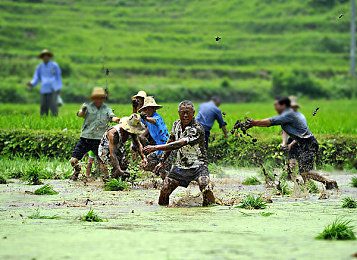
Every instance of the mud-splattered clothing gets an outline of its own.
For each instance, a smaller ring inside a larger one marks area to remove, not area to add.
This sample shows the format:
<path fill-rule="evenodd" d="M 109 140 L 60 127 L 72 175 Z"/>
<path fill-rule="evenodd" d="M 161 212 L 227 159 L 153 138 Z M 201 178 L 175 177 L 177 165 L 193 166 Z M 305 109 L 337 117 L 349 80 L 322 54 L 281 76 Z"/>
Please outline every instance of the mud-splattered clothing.
<path fill-rule="evenodd" d="M 156 120 L 155 124 L 150 123 L 144 120 L 142 120 L 142 121 L 148 129 L 151 137 L 155 140 L 156 144 L 157 145 L 166 144 L 169 138 L 169 133 L 166 125 L 162 117 L 156 112 L 151 116 Z M 162 155 L 162 151 L 157 151 L 154 153 L 158 156 Z"/>
<path fill-rule="evenodd" d="M 87 107 L 87 109 L 84 116 L 84 121 L 82 126 L 81 137 L 90 139 L 94 139 L 101 140 L 102 137 L 106 130 L 107 129 L 108 123 L 111 119 L 111 118 L 115 116 L 111 108 L 106 105 L 103 103 L 99 109 L 95 106 L 93 102 L 91 102 Z"/>
<path fill-rule="evenodd" d="M 201 124 L 194 119 L 192 121 L 183 131 L 181 121 L 180 119 L 174 122 L 172 129 L 171 135 L 175 141 L 184 140 L 186 145 L 178 149 L 177 156 L 177 160 L 175 166 L 182 169 L 189 169 L 196 168 L 203 165 L 208 165 L 206 150 L 205 145 L 205 132 Z"/>
<path fill-rule="evenodd" d="M 112 165 L 112 162 L 109 147 L 109 140 L 107 134 L 107 130 L 102 137 L 98 150 L 98 155 L 102 162 L 109 165 Z M 121 168 L 125 166 L 127 164 L 125 156 L 125 152 L 124 145 L 126 143 L 123 143 L 120 131 L 120 124 L 114 126 L 110 129 L 108 131 L 112 129 L 112 128 L 116 129 L 116 130 L 118 134 L 118 141 L 114 148 L 118 157 L 119 163 Z"/>
<path fill-rule="evenodd" d="M 299 164 L 299 172 L 301 173 L 305 173 L 310 171 L 314 169 L 314 162 L 318 151 L 319 145 L 315 137 L 312 137 L 308 139 L 303 139 L 301 140 L 293 146 L 296 152 L 296 158 Z"/>
<path fill-rule="evenodd" d="M 202 165 L 200 166 L 195 168 L 187 169 L 183 169 L 176 166 L 173 167 L 167 177 L 179 181 L 179 186 L 185 187 L 187 188 L 191 181 L 198 181 L 198 177 L 205 176 L 209 177 L 209 171 L 207 165 Z"/>

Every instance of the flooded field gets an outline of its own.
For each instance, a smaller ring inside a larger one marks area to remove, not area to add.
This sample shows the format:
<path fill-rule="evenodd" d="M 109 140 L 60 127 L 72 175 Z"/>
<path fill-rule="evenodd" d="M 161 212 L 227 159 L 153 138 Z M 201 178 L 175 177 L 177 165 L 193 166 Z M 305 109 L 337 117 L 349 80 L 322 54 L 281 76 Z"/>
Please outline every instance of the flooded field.
<path fill-rule="evenodd" d="M 339 172 L 323 173 L 330 178 L 336 179 L 340 187 L 339 191 L 311 194 L 307 196 L 279 196 L 271 189 L 266 189 L 264 185 L 246 186 L 241 184 L 246 177 L 254 175 L 260 177 L 255 169 L 225 169 L 224 177 L 213 177 L 215 193 L 221 205 L 204 208 L 200 206 L 202 200 L 197 184 L 191 184 L 188 189 L 178 188 L 171 197 L 170 207 L 162 207 L 157 204 L 159 189 L 150 188 L 150 180 L 127 191 L 103 191 L 103 183 L 98 180 L 87 185 L 80 182 L 75 183 L 64 180 L 49 180 L 44 183 L 50 183 L 59 194 L 50 196 L 37 196 L 30 193 L 41 186 L 26 185 L 16 180 L 10 180 L 10 184 L 0 185 L 0 259 L 350 259 L 357 250 L 357 241 L 323 241 L 314 239 L 321 231 L 337 217 L 342 216 L 357 223 L 357 209 L 343 209 L 341 199 L 347 196 L 357 199 L 357 189 L 349 186 L 353 174 Z M 248 210 L 237 208 L 241 197 L 248 193 L 261 194 L 272 201 L 265 210 Z M 79 221 L 79 217 L 86 215 L 91 207 L 105 222 L 92 223 Z M 37 208 L 42 216 L 57 216 L 57 219 L 30 219 Z"/>

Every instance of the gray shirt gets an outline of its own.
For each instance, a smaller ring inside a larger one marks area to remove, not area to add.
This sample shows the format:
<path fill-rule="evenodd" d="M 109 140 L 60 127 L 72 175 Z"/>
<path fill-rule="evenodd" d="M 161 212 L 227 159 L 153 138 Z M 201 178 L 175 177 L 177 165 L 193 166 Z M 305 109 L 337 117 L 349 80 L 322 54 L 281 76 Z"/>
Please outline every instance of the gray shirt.
<path fill-rule="evenodd" d="M 299 139 L 306 139 L 312 137 L 313 135 L 307 126 L 306 121 L 303 120 L 299 113 L 294 112 L 294 110 L 290 108 L 286 108 L 280 115 L 270 118 L 271 124 L 271 126 L 277 125 L 281 125 L 282 129 L 291 137 L 295 140 L 299 141 Z"/>

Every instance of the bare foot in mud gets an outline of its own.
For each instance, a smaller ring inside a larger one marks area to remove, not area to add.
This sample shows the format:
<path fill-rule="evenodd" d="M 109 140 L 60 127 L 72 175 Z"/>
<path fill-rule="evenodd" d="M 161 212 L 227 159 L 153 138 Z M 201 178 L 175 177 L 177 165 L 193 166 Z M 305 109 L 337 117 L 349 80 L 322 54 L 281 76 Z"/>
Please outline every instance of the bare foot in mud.
<path fill-rule="evenodd" d="M 203 201 L 202 206 L 208 206 L 214 204 L 215 204 L 215 198 L 213 192 L 211 190 L 207 190 L 203 192 Z"/>

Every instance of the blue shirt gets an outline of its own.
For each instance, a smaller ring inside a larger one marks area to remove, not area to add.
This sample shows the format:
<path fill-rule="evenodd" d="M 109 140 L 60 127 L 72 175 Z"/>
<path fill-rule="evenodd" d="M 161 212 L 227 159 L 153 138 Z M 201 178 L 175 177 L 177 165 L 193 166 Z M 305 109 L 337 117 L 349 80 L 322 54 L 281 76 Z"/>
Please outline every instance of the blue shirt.
<path fill-rule="evenodd" d="M 302 119 L 305 118 L 301 113 L 297 112 L 290 108 L 286 108 L 280 115 L 270 118 L 271 124 L 271 126 L 276 125 L 281 125 L 282 129 L 290 136 L 295 140 L 299 141 L 299 139 L 306 139 L 312 137 L 313 135 L 309 129 L 308 128 L 306 123 L 306 119 Z"/>
<path fill-rule="evenodd" d="M 149 132 L 151 136 L 155 141 L 157 145 L 166 144 L 169 138 L 169 133 L 166 125 L 162 117 L 156 112 L 151 116 L 156 120 L 156 123 L 154 124 L 148 122 L 143 120 L 142 121 L 148 128 Z M 156 155 L 158 155 L 158 156 L 162 154 L 162 151 L 155 151 Z"/>
<path fill-rule="evenodd" d="M 196 118 L 196 119 L 203 127 L 205 131 L 210 131 L 216 119 L 218 121 L 220 129 L 221 128 L 227 124 L 224 120 L 221 111 L 214 103 L 214 102 L 210 101 L 202 104 L 199 106 L 198 111 Z"/>
<path fill-rule="evenodd" d="M 304 122 L 307 127 L 307 121 L 305 116 L 301 113 L 297 111 L 295 112 L 300 119 L 300 120 Z"/>
<path fill-rule="evenodd" d="M 43 63 L 39 64 L 36 68 L 33 78 L 31 82 L 32 87 L 36 86 L 41 80 L 41 84 L 40 93 L 44 94 L 53 92 L 62 89 L 61 71 L 59 67 L 55 62 L 49 61 L 46 65 L 43 61 Z"/>

